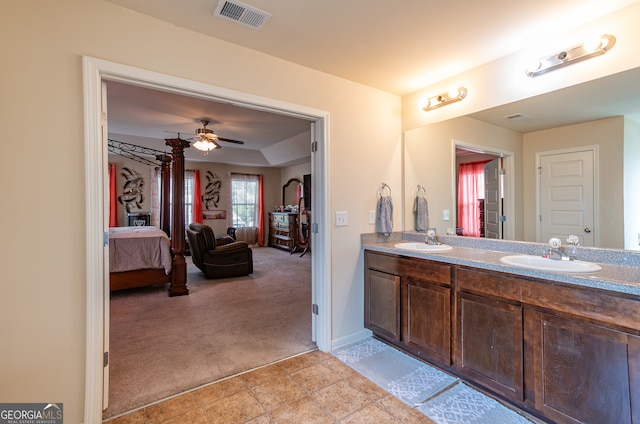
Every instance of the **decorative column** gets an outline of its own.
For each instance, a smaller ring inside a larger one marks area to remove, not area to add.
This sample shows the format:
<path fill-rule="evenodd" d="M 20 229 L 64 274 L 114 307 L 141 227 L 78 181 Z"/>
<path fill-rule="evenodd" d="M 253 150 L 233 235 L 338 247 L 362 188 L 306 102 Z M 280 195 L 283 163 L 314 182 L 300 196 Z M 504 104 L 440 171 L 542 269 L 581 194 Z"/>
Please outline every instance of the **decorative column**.
<path fill-rule="evenodd" d="M 172 202 L 172 210 L 171 241 L 173 257 L 172 274 L 171 283 L 169 289 L 169 296 L 173 296 L 188 295 L 189 292 L 186 283 L 187 268 L 184 254 L 185 250 L 184 206 L 184 149 L 189 147 L 190 143 L 179 138 L 173 139 L 165 139 L 167 145 L 172 148 L 172 187 L 173 191 Z"/>
<path fill-rule="evenodd" d="M 171 156 L 165 155 L 159 155 L 155 158 L 161 162 L 161 173 L 160 200 L 161 204 L 160 211 L 160 225 L 162 230 L 171 238 L 171 215 L 170 211 L 171 201 L 170 197 L 171 189 L 170 191 L 171 177 L 171 164 L 172 160 Z"/>

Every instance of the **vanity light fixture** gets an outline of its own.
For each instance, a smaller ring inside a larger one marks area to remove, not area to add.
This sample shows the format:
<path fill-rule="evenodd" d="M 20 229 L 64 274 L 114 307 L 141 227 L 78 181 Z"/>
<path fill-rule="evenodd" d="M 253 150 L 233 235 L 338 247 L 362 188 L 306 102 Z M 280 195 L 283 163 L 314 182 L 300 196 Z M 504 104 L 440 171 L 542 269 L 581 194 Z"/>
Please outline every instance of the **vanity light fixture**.
<path fill-rule="evenodd" d="M 422 107 L 424 111 L 429 111 L 464 99 L 469 91 L 464 87 L 458 87 L 460 88 L 453 89 L 446 92 L 429 98 L 426 105 Z"/>
<path fill-rule="evenodd" d="M 535 77 L 560 68 L 597 56 L 604 54 L 613 47 L 616 41 L 616 37 L 606 34 L 594 40 L 586 42 L 581 44 L 539 59 L 533 64 L 526 69 L 526 75 L 530 77 Z"/>

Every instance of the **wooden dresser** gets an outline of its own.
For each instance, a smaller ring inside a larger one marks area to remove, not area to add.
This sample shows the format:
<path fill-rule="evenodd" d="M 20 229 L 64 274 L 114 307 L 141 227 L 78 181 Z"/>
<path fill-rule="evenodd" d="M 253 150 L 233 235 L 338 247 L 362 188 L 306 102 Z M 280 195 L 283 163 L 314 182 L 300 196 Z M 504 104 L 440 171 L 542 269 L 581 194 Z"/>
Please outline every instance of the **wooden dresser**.
<path fill-rule="evenodd" d="M 285 250 L 292 251 L 295 249 L 297 236 L 297 213 L 285 212 L 269 212 L 269 236 L 268 245 L 272 247 L 280 248 Z"/>

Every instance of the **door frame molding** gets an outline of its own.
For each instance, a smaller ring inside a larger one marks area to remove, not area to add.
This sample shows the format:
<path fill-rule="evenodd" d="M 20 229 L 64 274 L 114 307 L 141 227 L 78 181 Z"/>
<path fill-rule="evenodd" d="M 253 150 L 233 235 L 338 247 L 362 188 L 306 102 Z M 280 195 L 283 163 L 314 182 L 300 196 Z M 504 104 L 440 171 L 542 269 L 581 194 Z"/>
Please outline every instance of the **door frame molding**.
<path fill-rule="evenodd" d="M 86 329 L 84 422 L 102 422 L 104 327 L 105 269 L 104 250 L 107 245 L 104 224 L 106 202 L 104 193 L 107 157 L 106 141 L 102 140 L 102 124 L 105 117 L 101 111 L 102 81 L 115 81 L 233 104 L 239 106 L 307 119 L 312 122 L 317 149 L 312 155 L 312 191 L 314 210 L 313 221 L 319 231 L 312 236 L 312 301 L 318 305 L 318 314 L 313 317 L 316 342 L 319 350 L 327 352 L 331 349 L 331 305 L 330 258 L 328 252 L 330 238 L 328 189 L 330 185 L 329 164 L 329 112 L 322 110 L 185 79 L 83 55 L 84 143 L 86 230 Z"/>
<path fill-rule="evenodd" d="M 477 151 L 479 153 L 489 154 L 503 158 L 503 165 L 505 172 L 503 197 L 504 196 L 506 200 L 503 205 L 503 213 L 506 218 L 503 234 L 503 240 L 515 240 L 516 217 L 515 200 L 515 154 L 514 152 L 494 147 L 470 143 L 455 139 L 452 139 L 452 163 L 451 167 L 452 195 L 452 220 L 457 219 L 457 178 L 456 155 L 456 147 Z"/>
<path fill-rule="evenodd" d="M 541 157 L 560 154 L 585 152 L 590 150 L 593 155 L 593 212 L 593 222 L 592 229 L 594 246 L 598 246 L 600 242 L 600 231 L 599 208 L 600 201 L 599 197 L 600 189 L 599 184 L 600 180 L 599 173 L 599 145 L 589 145 L 587 146 L 582 146 L 555 150 L 536 152 L 535 160 L 536 180 L 536 213 L 535 217 L 536 225 L 536 241 L 542 243 L 547 243 L 549 240 L 541 240 L 541 225 L 540 221 L 541 207 L 541 177 L 540 173 L 541 161 Z"/>

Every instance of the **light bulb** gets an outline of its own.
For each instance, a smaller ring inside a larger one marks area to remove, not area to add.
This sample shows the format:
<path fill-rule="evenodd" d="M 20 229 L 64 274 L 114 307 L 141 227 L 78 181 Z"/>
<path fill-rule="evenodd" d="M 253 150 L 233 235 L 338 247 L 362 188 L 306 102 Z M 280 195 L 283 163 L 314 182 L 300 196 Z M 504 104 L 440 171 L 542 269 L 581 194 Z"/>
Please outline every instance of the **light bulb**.
<path fill-rule="evenodd" d="M 597 37 L 599 38 L 593 38 L 583 43 L 583 46 L 585 50 L 591 53 L 594 52 L 599 49 L 606 47 L 606 44 L 608 44 L 608 40 L 605 38 Z"/>

